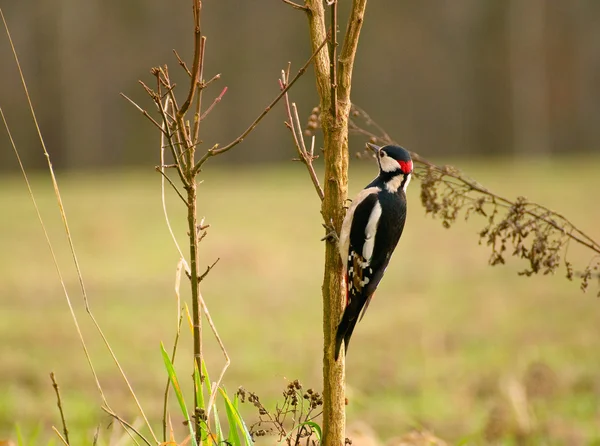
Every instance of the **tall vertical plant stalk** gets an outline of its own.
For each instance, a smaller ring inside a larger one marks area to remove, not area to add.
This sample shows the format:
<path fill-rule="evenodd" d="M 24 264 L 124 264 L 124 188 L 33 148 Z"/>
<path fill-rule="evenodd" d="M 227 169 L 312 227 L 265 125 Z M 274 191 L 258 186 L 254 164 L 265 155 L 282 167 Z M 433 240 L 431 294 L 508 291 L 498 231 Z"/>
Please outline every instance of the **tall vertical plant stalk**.
<path fill-rule="evenodd" d="M 346 33 L 338 61 L 336 56 L 337 48 L 337 0 L 327 1 L 330 11 L 330 31 L 329 52 L 320 52 L 315 59 L 315 69 L 317 89 L 320 97 L 321 122 L 324 138 L 324 156 L 325 164 L 324 195 L 321 212 L 326 223 L 339 233 L 345 213 L 344 205 L 347 197 L 348 177 L 348 126 L 351 104 L 350 97 L 353 66 L 366 6 L 366 0 L 353 0 L 351 12 L 348 19 Z M 345 292 L 342 263 L 334 239 L 326 242 L 324 276 L 322 289 L 323 297 L 323 328 L 324 338 L 323 361 L 323 397 L 324 401 L 323 424 L 323 446 L 336 446 L 343 445 L 345 441 L 345 364 L 343 354 L 337 362 L 334 358 L 335 332 L 340 319 L 345 300 Z M 305 6 L 309 24 L 311 42 L 313 51 L 326 35 L 326 11 L 322 0 L 305 0 Z"/>

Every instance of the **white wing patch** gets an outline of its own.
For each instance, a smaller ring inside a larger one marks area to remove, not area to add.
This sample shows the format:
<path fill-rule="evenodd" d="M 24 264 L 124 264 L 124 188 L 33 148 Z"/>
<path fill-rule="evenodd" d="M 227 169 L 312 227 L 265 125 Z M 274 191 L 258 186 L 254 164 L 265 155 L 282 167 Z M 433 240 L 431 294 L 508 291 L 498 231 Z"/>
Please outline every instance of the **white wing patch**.
<path fill-rule="evenodd" d="M 348 255 L 350 239 L 350 232 L 354 213 L 357 207 L 365 198 L 374 193 L 378 193 L 382 190 L 377 187 L 370 187 L 360 191 L 353 201 L 345 216 L 340 234 L 339 245 L 340 254 L 344 267 L 344 271 L 346 271 L 348 260 Z"/>
<path fill-rule="evenodd" d="M 365 260 L 370 263 L 375 243 L 375 237 L 378 223 L 382 213 L 382 208 L 378 200 L 373 207 L 372 211 L 369 218 L 365 231 L 365 242 L 364 242 L 362 255 Z"/>

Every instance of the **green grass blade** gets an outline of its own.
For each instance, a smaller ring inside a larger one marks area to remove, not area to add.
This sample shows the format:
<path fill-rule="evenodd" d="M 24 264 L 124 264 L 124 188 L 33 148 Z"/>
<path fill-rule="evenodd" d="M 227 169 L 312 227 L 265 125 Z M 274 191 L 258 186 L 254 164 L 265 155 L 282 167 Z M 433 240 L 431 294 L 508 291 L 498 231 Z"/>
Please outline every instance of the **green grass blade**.
<path fill-rule="evenodd" d="M 181 411 L 187 421 L 187 425 L 190 431 L 191 438 L 194 445 L 198 446 L 195 437 L 192 420 L 190 418 L 187 408 L 176 374 L 174 367 L 170 359 L 169 355 L 166 351 L 162 342 L 161 341 L 160 348 L 161 346 L 161 351 L 167 372 L 178 401 Z"/>
<path fill-rule="evenodd" d="M 237 428 L 243 433 L 246 445 L 248 446 L 253 445 L 253 441 L 248 429 L 237 408 L 237 393 L 235 399 L 234 398 L 235 403 L 232 402 L 223 388 L 218 388 L 225 402 L 225 406 L 230 427 L 230 437 L 235 434 L 234 439 L 237 439 L 237 443 L 233 443 L 236 445 L 241 445 Z M 228 440 L 232 441 L 232 437 Z"/>
<path fill-rule="evenodd" d="M 17 437 L 17 445 L 20 446 L 24 446 L 24 443 L 20 427 L 17 423 L 15 426 L 16 435 Z"/>
<path fill-rule="evenodd" d="M 217 444 L 221 445 L 222 444 L 224 439 L 218 411 L 216 405 L 216 400 L 213 409 L 213 415 L 215 427 L 215 431 L 217 442 Z"/>
<path fill-rule="evenodd" d="M 241 441 L 238 433 L 235 412 L 235 408 L 226 394 L 223 389 L 219 389 L 222 395 L 225 402 L 225 407 L 228 420 L 229 428 L 229 435 L 228 442 L 234 446 L 241 446 Z"/>
<path fill-rule="evenodd" d="M 305 426 L 309 426 L 315 434 L 319 442 L 321 441 L 322 433 L 321 428 L 316 422 L 312 421 L 307 421 L 300 424 L 299 427 Z"/>
<path fill-rule="evenodd" d="M 312 421 L 306 421 L 299 424 L 298 425 L 295 429 L 289 432 L 285 438 L 285 441 L 289 439 L 293 436 L 295 432 L 299 431 L 303 426 L 309 426 L 315 434 L 316 437 L 319 442 L 321 441 L 322 433 L 321 428 L 316 422 Z"/>
<path fill-rule="evenodd" d="M 205 408 L 204 389 L 200 377 L 199 371 L 197 365 L 195 365 L 194 370 L 194 382 L 197 390 L 196 395 L 196 406 L 202 409 L 206 409 Z"/>

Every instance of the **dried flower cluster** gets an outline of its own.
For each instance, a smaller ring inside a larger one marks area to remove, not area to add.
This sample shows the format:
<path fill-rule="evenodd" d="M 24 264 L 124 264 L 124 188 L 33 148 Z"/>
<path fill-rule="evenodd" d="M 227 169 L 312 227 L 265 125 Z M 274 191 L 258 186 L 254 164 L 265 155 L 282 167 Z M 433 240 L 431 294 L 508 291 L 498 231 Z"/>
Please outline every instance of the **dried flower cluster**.
<path fill-rule="evenodd" d="M 320 393 L 310 389 L 302 392 L 303 386 L 297 379 L 287 385 L 283 392 L 283 403 L 277 404 L 274 412 L 267 411 L 257 395 L 240 387 L 237 394 L 241 403 L 247 402 L 252 404 L 258 409 L 259 420 L 250 427 L 250 432 L 253 438 L 269 435 L 275 435 L 279 436 L 278 443 L 283 441 L 290 446 L 300 445 L 301 440 L 303 445 L 318 445 L 316 436 L 314 419 L 320 416 L 322 412 L 314 414 L 318 408 L 323 405 L 323 399 Z"/>

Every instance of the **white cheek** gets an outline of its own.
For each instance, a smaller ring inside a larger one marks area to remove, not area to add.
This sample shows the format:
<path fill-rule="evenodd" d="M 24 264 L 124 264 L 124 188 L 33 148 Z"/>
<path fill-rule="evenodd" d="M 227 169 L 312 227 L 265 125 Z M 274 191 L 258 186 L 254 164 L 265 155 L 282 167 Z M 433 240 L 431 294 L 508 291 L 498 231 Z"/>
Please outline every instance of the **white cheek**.
<path fill-rule="evenodd" d="M 397 161 L 392 158 L 388 156 L 387 156 L 380 158 L 381 169 L 386 172 L 391 172 L 400 169 L 400 167 Z"/>

